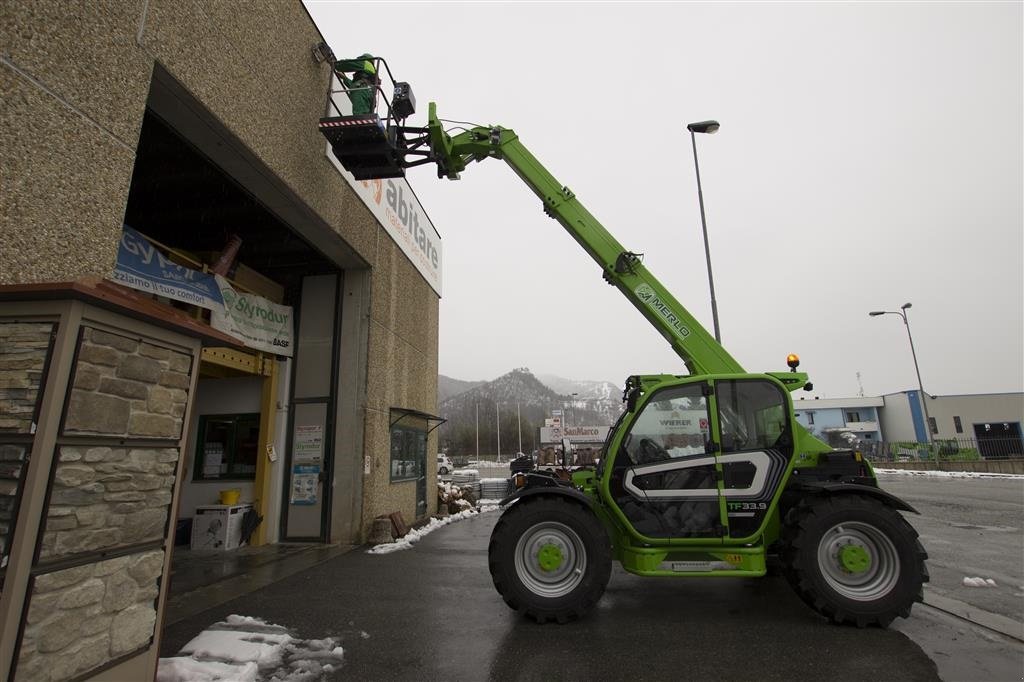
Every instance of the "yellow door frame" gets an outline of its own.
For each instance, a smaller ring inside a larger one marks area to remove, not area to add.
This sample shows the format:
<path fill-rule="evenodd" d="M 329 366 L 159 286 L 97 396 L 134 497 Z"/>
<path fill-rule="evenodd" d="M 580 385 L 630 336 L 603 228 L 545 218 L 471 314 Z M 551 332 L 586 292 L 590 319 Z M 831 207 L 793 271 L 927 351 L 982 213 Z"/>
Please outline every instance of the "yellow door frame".
<path fill-rule="evenodd" d="M 266 519 L 269 506 L 270 484 L 270 465 L 276 457 L 273 450 L 278 382 L 277 360 L 275 356 L 256 351 L 252 352 L 226 347 L 208 347 L 203 349 L 201 358 L 204 365 L 218 367 L 262 377 L 262 384 L 260 408 L 260 426 L 253 494 L 254 510 L 265 520 L 256 529 L 250 541 L 250 546 L 260 546 L 266 543 Z"/>

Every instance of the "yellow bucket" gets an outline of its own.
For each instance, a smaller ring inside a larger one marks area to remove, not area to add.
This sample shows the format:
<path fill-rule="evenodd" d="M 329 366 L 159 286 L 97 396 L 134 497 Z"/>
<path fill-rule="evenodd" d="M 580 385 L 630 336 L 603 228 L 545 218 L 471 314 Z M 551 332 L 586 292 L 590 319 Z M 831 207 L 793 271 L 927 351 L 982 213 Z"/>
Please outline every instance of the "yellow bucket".
<path fill-rule="evenodd" d="M 234 505 L 238 503 L 240 495 L 240 489 L 229 489 L 227 490 L 221 490 L 219 494 L 220 496 L 220 503 L 223 505 Z"/>

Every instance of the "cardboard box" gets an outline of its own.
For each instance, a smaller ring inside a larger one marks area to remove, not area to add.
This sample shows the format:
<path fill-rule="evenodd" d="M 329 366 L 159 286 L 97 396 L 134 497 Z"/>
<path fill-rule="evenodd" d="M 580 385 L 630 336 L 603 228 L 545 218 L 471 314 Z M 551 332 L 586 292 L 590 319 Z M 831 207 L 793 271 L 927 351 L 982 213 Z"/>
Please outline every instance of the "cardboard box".
<path fill-rule="evenodd" d="M 245 512 L 253 507 L 249 504 L 237 505 L 210 505 L 197 507 L 192 525 L 191 544 L 191 550 L 225 550 L 237 548 L 240 544 L 242 523 Z"/>

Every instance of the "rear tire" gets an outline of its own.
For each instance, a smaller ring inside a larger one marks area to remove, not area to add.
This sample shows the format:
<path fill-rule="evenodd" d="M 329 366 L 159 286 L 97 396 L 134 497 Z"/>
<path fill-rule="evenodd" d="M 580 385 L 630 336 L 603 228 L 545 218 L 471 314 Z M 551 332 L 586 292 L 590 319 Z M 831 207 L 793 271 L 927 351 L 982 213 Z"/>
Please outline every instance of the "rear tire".
<path fill-rule="evenodd" d="M 589 611 L 600 599 L 610 578 L 611 566 L 611 549 L 607 534 L 595 515 L 581 504 L 557 496 L 521 500 L 505 511 L 492 532 L 489 547 L 489 567 L 495 587 L 511 608 L 541 623 L 553 620 L 562 623 L 577 619 Z"/>
<path fill-rule="evenodd" d="M 784 572 L 791 586 L 808 605 L 834 622 L 854 624 L 859 627 L 870 625 L 888 626 L 896 616 L 908 617 L 913 603 L 923 601 L 923 583 L 929 580 L 924 561 L 928 556 L 917 538 L 917 533 L 896 510 L 873 498 L 853 495 L 807 499 L 788 513 L 783 534 L 783 552 Z"/>

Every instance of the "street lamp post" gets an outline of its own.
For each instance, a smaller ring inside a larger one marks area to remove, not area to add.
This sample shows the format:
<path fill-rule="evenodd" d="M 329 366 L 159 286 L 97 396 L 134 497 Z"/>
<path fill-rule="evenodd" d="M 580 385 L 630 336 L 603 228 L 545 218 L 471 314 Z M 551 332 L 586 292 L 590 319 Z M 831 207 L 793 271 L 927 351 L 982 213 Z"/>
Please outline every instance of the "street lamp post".
<path fill-rule="evenodd" d="M 888 314 L 894 314 L 900 316 L 906 328 L 907 332 L 919 387 L 920 399 L 925 418 L 925 422 L 926 442 L 931 443 L 932 437 L 930 419 L 925 393 L 923 387 L 914 345 L 906 311 L 913 305 L 909 302 L 902 305 L 899 311 L 875 311 L 869 312 L 869 316 L 873 317 Z"/>
<path fill-rule="evenodd" d="M 713 134 L 720 128 L 720 124 L 713 120 L 689 123 L 687 127 L 691 135 L 698 191 L 699 202 L 708 275 L 714 331 L 716 341 L 721 342 L 720 330 L 714 285 L 705 213 L 695 139 L 695 133 Z"/>
<path fill-rule="evenodd" d="M 521 418 L 520 404 L 521 403 L 517 402 L 517 421 L 518 433 L 519 453 L 522 454 L 522 441 Z"/>

